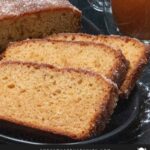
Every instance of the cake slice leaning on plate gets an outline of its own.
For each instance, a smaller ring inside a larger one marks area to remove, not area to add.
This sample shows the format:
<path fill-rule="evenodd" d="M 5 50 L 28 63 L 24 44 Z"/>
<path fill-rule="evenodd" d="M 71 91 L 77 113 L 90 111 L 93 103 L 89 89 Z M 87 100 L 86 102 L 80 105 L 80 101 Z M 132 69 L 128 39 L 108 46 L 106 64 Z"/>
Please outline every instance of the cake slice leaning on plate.
<path fill-rule="evenodd" d="M 67 69 L 58 69 L 52 66 L 48 65 L 41 65 L 33 63 L 9 62 L 0 63 L 0 101 L 0 120 L 2 120 L 21 125 L 45 131 L 61 136 L 61 135 L 66 136 L 72 139 L 80 140 L 87 139 L 97 132 L 97 128 L 99 131 L 103 131 L 106 124 L 110 118 L 116 105 L 118 98 L 118 90 L 116 86 L 112 83 L 105 79 L 101 76 L 97 74 L 83 70 Z"/>
<path fill-rule="evenodd" d="M 126 74 L 128 68 L 128 64 L 126 60 L 122 54 L 120 50 L 114 50 L 114 49 L 102 44 L 89 43 L 81 42 L 66 42 L 52 41 L 44 39 L 34 39 L 30 40 L 27 40 L 13 43 L 4 51 L 2 61 L 13 61 L 32 62 L 48 64 L 51 64 L 59 68 L 69 67 L 77 69 L 84 69 L 101 74 L 114 82 L 119 86 L 120 86 L 123 81 Z"/>
<path fill-rule="evenodd" d="M 120 97 L 123 98 L 128 98 L 128 97 L 134 86 L 138 78 L 144 67 L 148 62 L 150 51 L 150 47 L 143 44 L 143 43 L 136 39 L 128 37 L 111 35 L 111 36 L 100 35 L 96 36 L 87 34 L 71 34 L 65 33 L 63 34 L 59 34 L 48 37 L 48 39 L 59 41 L 80 41 L 96 43 L 101 43 L 106 45 L 112 47 L 117 50 L 117 49 L 121 50 L 127 61 L 129 61 L 129 69 L 126 76 L 124 81 L 120 89 Z"/>

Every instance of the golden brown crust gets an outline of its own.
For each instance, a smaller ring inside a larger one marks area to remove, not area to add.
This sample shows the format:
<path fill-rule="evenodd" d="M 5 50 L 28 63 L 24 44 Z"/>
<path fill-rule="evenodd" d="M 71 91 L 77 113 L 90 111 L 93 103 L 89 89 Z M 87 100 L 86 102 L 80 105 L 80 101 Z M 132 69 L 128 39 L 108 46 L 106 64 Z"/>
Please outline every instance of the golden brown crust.
<path fill-rule="evenodd" d="M 1 62 L 0 63 L 0 67 L 4 65 L 9 65 L 7 64 L 12 65 L 24 65 L 29 67 L 32 66 L 35 68 L 39 69 L 40 68 L 47 68 L 52 70 L 53 69 L 58 72 L 71 72 L 82 73 L 87 75 L 92 76 L 99 78 L 103 78 L 101 75 L 94 72 L 89 71 L 84 69 L 80 69 L 68 68 L 61 68 L 61 69 L 54 66 L 55 65 L 46 64 L 40 63 L 42 64 L 30 62 L 14 61 L 3 61 Z"/>
<path fill-rule="evenodd" d="M 140 47 L 142 47 L 141 48 L 143 52 L 140 51 L 141 55 L 141 57 L 136 66 L 132 72 L 132 74 L 129 74 L 129 75 L 123 83 L 120 90 L 120 98 L 123 99 L 128 98 L 129 95 L 132 90 L 133 89 L 136 82 L 136 81 L 141 73 L 144 67 L 148 62 L 150 55 L 149 57 L 150 51 L 150 46 L 146 46 L 138 40 L 134 38 L 126 37 L 128 36 L 111 35 L 97 35 L 99 36 L 92 35 L 81 33 L 60 33 L 62 34 L 57 34 L 58 40 L 60 40 L 59 37 L 61 38 L 63 36 L 65 38 L 70 37 L 68 36 L 72 37 L 72 40 L 73 42 L 76 36 L 82 37 L 86 37 L 87 39 L 91 39 L 92 36 L 92 41 L 90 42 L 94 42 L 96 39 L 98 42 L 98 38 L 100 38 L 106 40 L 119 40 L 124 42 L 125 43 L 131 42 L 136 45 Z M 54 36 L 54 40 L 56 36 L 55 34 L 52 36 L 46 38 L 49 39 L 53 39 Z"/>
<path fill-rule="evenodd" d="M 18 46 L 23 44 L 25 43 L 40 42 L 44 43 L 43 42 L 62 43 L 66 43 L 71 46 L 74 45 L 86 46 L 93 45 L 93 46 L 98 48 L 99 49 L 103 48 L 103 49 L 109 53 L 113 53 L 111 54 L 115 55 L 116 61 L 114 67 L 112 68 L 111 69 L 108 74 L 107 77 L 116 83 L 120 88 L 120 86 L 122 83 L 124 79 L 127 72 L 129 63 L 128 63 L 120 50 L 115 50 L 112 48 L 103 44 L 92 43 L 82 42 L 76 42 L 68 41 L 70 42 L 62 41 L 58 41 L 47 39 L 33 39 L 29 40 L 26 40 L 18 42 L 12 43 L 11 43 L 1 56 L 2 57 L 0 58 L 5 57 L 5 53 L 6 53 L 8 48 L 8 50 L 16 46 Z"/>
<path fill-rule="evenodd" d="M 1 1 L 0 4 L 0 20 L 15 18 L 19 18 L 23 16 L 44 12 L 48 12 L 48 11 L 53 13 L 60 11 L 60 12 L 63 11 L 67 12 L 74 13 L 75 16 L 81 17 L 81 11 L 74 6 L 67 0 L 55 0 L 57 1 L 49 0 L 45 0 L 47 1 L 42 0 L 36 1 L 38 0 L 31 0 L 33 1 L 27 0 L 21 0 L 23 1 L 18 0 L 14 1 L 10 0 L 5 0 L 7 1 Z"/>
<path fill-rule="evenodd" d="M 2 67 L 4 65 L 25 65 L 28 67 L 42 68 L 53 69 L 56 71 L 63 72 L 71 72 L 82 73 L 87 75 L 96 77 L 98 81 L 99 80 L 103 80 L 108 86 L 110 90 L 110 91 L 106 97 L 103 104 L 103 109 L 102 113 L 99 109 L 99 111 L 93 118 L 93 122 L 92 120 L 91 125 L 89 132 L 84 135 L 75 136 L 77 135 L 69 132 L 65 132 L 60 130 L 58 131 L 54 129 L 56 128 L 50 129 L 45 127 L 37 126 L 36 124 L 28 123 L 24 123 L 23 121 L 19 121 L 7 116 L 8 117 L 0 116 L 0 120 L 2 120 L 25 126 L 41 130 L 52 133 L 58 135 L 58 134 L 61 135 L 66 136 L 72 139 L 81 140 L 87 139 L 88 138 L 95 133 L 95 123 L 98 125 L 103 124 L 101 125 L 105 125 L 110 118 L 111 115 L 116 104 L 116 100 L 118 95 L 118 91 L 117 87 L 107 81 L 102 77 L 98 74 L 94 73 L 84 70 L 68 69 L 69 68 L 63 69 L 58 69 L 53 66 L 45 64 L 40 64 L 24 62 L 14 62 L 8 61 L 10 62 L 2 62 L 0 63 L 0 67 Z M 103 129 L 105 128 L 101 128 L 101 132 Z M 107 118 L 108 119 L 104 119 L 106 116 Z M 104 120 L 102 120 L 103 118 Z M 99 123 L 96 123 L 97 122 Z"/>
<path fill-rule="evenodd" d="M 130 96 L 129 95 L 133 89 L 135 85 L 137 80 L 142 72 L 146 64 L 147 64 L 150 57 L 150 46 L 147 45 L 147 47 L 145 44 L 144 48 L 145 50 L 142 56 L 141 55 L 141 60 L 138 62 L 137 67 L 136 67 L 134 72 L 133 73 L 130 77 L 129 83 L 123 86 L 121 90 L 120 88 L 119 97 L 122 99 L 126 99 Z M 127 89 L 126 91 L 123 89 Z"/>
<path fill-rule="evenodd" d="M 104 131 L 104 130 L 106 126 L 109 122 L 111 118 L 112 113 L 113 115 L 114 110 L 117 105 L 118 99 L 119 101 L 118 96 L 118 90 L 114 87 L 113 86 L 110 90 L 112 91 L 110 93 L 112 94 L 105 96 L 107 97 L 105 103 L 103 105 L 103 112 L 99 113 L 97 113 L 97 117 L 95 117 L 96 126 L 95 127 L 91 132 L 91 135 L 97 135 Z"/>

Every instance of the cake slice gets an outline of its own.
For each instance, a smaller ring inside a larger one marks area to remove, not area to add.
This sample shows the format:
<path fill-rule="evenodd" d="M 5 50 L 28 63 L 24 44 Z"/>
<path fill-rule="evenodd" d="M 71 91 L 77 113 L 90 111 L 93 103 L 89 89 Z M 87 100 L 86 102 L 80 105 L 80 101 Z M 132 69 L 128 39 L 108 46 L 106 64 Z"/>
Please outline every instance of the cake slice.
<path fill-rule="evenodd" d="M 0 48 L 5 48 L 8 43 L 8 42 L 12 41 L 21 40 L 28 38 L 37 38 L 47 36 L 53 33 L 68 32 L 76 32 L 80 30 L 81 12 L 76 8 L 72 5 L 70 3 L 68 0 L 1 0 L 0 3 Z"/>
<path fill-rule="evenodd" d="M 121 84 L 124 78 L 127 71 L 127 65 L 128 65 L 124 57 L 120 51 L 119 50 L 117 51 L 107 46 L 100 44 L 92 44 L 81 42 L 66 42 L 52 41 L 44 39 L 35 39 L 31 40 L 27 40 L 11 44 L 6 50 L 3 55 L 3 61 L 7 61 L 9 60 L 13 61 L 34 62 L 38 63 L 51 64 L 60 68 L 68 67 L 84 69 L 99 73 L 105 76 L 109 79 L 110 79 L 119 85 Z"/>
<path fill-rule="evenodd" d="M 127 37 L 119 36 L 109 36 L 99 35 L 97 36 L 85 34 L 69 34 L 65 33 L 67 34 L 62 34 L 54 35 L 47 38 L 53 40 L 73 41 L 82 41 L 87 42 L 102 43 L 109 46 L 113 47 L 113 48 L 122 50 L 122 52 L 125 57 L 129 62 L 129 69 L 124 81 L 120 89 L 120 95 L 122 98 L 126 98 L 128 97 L 136 82 L 136 81 L 138 78 L 143 69 L 143 68 L 148 61 L 150 49 L 150 47 L 146 46 L 142 43 L 136 39 L 131 38 Z"/>
<path fill-rule="evenodd" d="M 92 136 L 96 131 L 97 127 L 102 131 L 104 127 L 109 119 L 116 105 L 118 97 L 117 90 L 116 86 L 99 75 L 91 72 L 81 70 L 69 69 L 58 69 L 49 65 L 40 65 L 31 63 L 11 62 L 4 62 L 0 64 L 0 120 L 8 121 L 12 123 L 29 127 L 42 130 L 51 133 L 59 135 L 63 135 L 73 139 L 80 140 L 86 139 Z"/>

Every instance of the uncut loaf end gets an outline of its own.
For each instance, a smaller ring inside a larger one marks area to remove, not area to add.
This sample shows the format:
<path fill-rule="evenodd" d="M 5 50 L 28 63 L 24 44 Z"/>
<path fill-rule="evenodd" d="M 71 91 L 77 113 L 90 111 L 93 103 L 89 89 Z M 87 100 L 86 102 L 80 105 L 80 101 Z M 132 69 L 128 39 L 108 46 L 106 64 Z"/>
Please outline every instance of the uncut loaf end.
<path fill-rule="evenodd" d="M 0 2 L 0 49 L 4 49 L 9 42 L 26 39 L 29 38 L 39 38 L 47 36 L 53 33 L 68 32 L 77 32 L 80 30 L 81 14 L 81 13 L 77 8 L 70 4 L 68 0 L 7 0 L 3 0 L 1 1 Z"/>

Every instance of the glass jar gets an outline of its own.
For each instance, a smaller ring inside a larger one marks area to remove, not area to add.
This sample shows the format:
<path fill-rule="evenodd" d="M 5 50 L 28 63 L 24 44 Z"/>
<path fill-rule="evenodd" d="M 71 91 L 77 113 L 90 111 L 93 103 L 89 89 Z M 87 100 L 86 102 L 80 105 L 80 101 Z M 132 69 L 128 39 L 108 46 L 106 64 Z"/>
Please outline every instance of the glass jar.
<path fill-rule="evenodd" d="M 106 26 L 109 33 L 110 34 L 120 34 L 129 36 L 137 38 L 144 41 L 146 43 L 150 43 L 150 0 L 88 0 L 92 7 L 97 10 L 104 13 L 105 21 Z"/>

